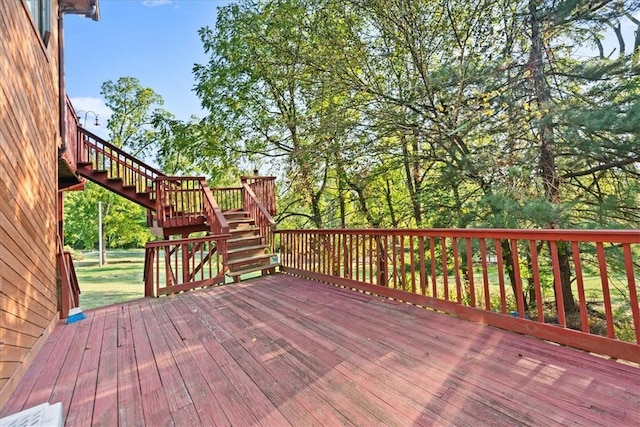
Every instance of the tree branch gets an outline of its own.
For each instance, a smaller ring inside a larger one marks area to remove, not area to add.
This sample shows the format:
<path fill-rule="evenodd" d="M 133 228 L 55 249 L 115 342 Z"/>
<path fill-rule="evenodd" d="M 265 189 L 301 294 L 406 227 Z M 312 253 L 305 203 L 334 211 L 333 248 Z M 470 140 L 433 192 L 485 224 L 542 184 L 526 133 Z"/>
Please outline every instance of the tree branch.
<path fill-rule="evenodd" d="M 567 173 L 560 177 L 564 179 L 577 177 L 589 175 L 593 173 L 605 170 L 630 164 L 637 162 L 640 162 L 640 156 L 636 156 L 634 157 L 625 159 L 600 165 L 583 171 Z"/>

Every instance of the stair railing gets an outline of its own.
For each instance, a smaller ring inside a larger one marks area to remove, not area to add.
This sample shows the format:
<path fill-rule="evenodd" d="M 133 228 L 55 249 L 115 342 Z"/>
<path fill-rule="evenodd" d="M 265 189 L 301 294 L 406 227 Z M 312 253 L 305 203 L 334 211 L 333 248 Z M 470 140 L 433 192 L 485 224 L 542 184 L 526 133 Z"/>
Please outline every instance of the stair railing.
<path fill-rule="evenodd" d="M 257 200 L 264 206 L 268 213 L 273 217 L 276 213 L 275 181 L 275 177 L 267 176 L 245 176 L 241 177 L 241 184 L 247 184 L 255 194 Z"/>
<path fill-rule="evenodd" d="M 192 225 L 204 220 L 205 213 L 203 196 L 200 184 L 201 177 L 171 177 L 163 176 L 156 179 L 157 196 L 156 201 L 157 223 L 159 227 L 180 227 Z"/>
<path fill-rule="evenodd" d="M 213 194 L 213 193 L 207 184 L 205 179 L 203 177 L 200 181 L 201 189 L 203 193 L 205 201 L 204 206 L 210 228 L 211 233 L 215 235 L 230 235 L 229 225 Z"/>
<path fill-rule="evenodd" d="M 212 189 L 212 193 L 217 201 L 220 208 L 224 211 L 239 211 L 243 210 L 243 187 L 217 187 Z"/>
<path fill-rule="evenodd" d="M 243 202 L 244 208 L 254 220 L 256 224 L 259 228 L 262 236 L 265 238 L 265 242 L 271 249 L 272 253 L 275 252 L 275 244 L 274 233 L 276 223 L 267 209 L 258 198 L 257 196 L 251 187 L 246 181 L 242 183 L 243 191 Z"/>
<path fill-rule="evenodd" d="M 70 252 L 64 251 L 60 238 L 58 238 L 58 251 L 57 255 L 58 267 L 58 273 L 60 281 L 59 307 L 60 317 L 62 319 L 66 319 L 71 308 L 79 306 L 80 289 Z"/>
<path fill-rule="evenodd" d="M 123 150 L 81 127 L 78 127 L 77 150 L 77 159 L 79 164 L 87 164 L 92 166 L 95 171 L 105 171 L 109 179 L 121 179 L 123 186 L 135 186 L 136 193 L 149 192 L 151 200 L 156 198 L 156 191 L 155 182 L 158 177 L 163 177 L 164 174 L 123 151 Z"/>

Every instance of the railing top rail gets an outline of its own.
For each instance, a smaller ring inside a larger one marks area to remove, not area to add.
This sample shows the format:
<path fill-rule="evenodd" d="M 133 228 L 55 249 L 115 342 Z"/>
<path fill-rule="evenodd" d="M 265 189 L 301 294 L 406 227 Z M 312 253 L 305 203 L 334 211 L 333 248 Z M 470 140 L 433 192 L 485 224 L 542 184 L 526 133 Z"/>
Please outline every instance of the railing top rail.
<path fill-rule="evenodd" d="M 248 180 L 275 180 L 275 177 L 273 176 L 242 176 L 240 177 L 241 181 Z"/>
<path fill-rule="evenodd" d="M 292 229 L 278 230 L 277 233 L 302 234 L 320 234 L 324 235 L 339 234 L 355 234 L 376 236 L 383 235 L 392 236 L 407 235 L 431 237 L 443 237 L 513 239 L 563 241 L 615 242 L 620 243 L 640 243 L 640 230 L 606 230 L 602 229 L 594 230 L 558 229 L 519 229 L 454 228 L 450 229 Z"/>
<path fill-rule="evenodd" d="M 271 225 L 276 225 L 275 220 L 271 216 L 268 211 L 264 206 L 259 200 L 254 192 L 251 188 L 249 184 L 243 183 L 244 189 L 248 196 L 252 198 L 255 202 L 257 207 L 269 223 Z"/>
<path fill-rule="evenodd" d="M 158 180 L 169 181 L 197 181 L 199 182 L 206 179 L 205 177 L 189 176 L 166 176 L 162 175 L 164 176 L 158 176 Z"/>
<path fill-rule="evenodd" d="M 78 125 L 78 131 L 100 142 L 104 146 L 109 148 L 114 151 L 118 152 L 123 157 L 132 162 L 132 164 L 136 164 L 140 165 L 150 172 L 160 177 L 164 177 L 166 175 L 164 173 L 150 166 L 122 150 L 123 149 L 119 148 L 103 139 L 95 134 L 85 129 Z"/>
<path fill-rule="evenodd" d="M 228 234 L 224 234 L 208 235 L 203 237 L 195 238 L 177 239 L 163 240 L 152 242 L 146 243 L 145 248 L 146 249 L 175 245 L 199 243 L 220 240 L 229 238 L 232 235 Z"/>
<path fill-rule="evenodd" d="M 214 191 L 218 191 L 235 190 L 242 190 L 243 187 L 242 186 L 234 187 L 229 186 L 225 187 L 215 187 L 211 189 Z"/>
<path fill-rule="evenodd" d="M 230 235 L 229 230 L 229 225 L 220 208 L 216 200 L 207 184 L 204 178 L 200 181 L 201 183 L 201 187 L 206 199 L 213 210 L 217 222 L 221 225 L 221 230 L 220 230 L 223 235 Z"/>

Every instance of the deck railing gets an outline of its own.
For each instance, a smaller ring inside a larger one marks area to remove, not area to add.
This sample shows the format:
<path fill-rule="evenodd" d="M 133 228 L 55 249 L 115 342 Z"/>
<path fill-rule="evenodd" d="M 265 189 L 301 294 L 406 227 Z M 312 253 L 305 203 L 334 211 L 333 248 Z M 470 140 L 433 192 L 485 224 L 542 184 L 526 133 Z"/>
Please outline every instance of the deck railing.
<path fill-rule="evenodd" d="M 211 189 L 214 196 L 217 201 L 220 208 L 224 211 L 238 211 L 243 210 L 243 187 L 217 187 L 212 189 Z"/>
<path fill-rule="evenodd" d="M 638 301 L 637 278 L 640 274 L 640 231 L 620 231 L 453 229 L 409 230 L 342 230 L 280 230 L 281 259 L 282 271 L 350 287 L 420 305 L 468 319 L 586 350 L 640 363 L 640 311 Z"/>
<path fill-rule="evenodd" d="M 210 232 L 214 235 L 225 237 L 217 241 L 217 243 L 219 252 L 223 255 L 223 261 L 226 261 L 227 252 L 226 249 L 226 237 L 230 237 L 229 225 L 211 190 L 207 185 L 206 180 L 202 179 L 200 182 L 201 189 L 204 199 L 205 214 L 210 228 Z"/>
<path fill-rule="evenodd" d="M 197 177 L 167 177 L 165 176 L 156 178 L 157 197 L 156 202 L 157 221 L 159 227 L 182 227 L 191 225 L 197 221 L 204 222 L 205 216 L 204 195 L 201 186 L 201 182 L 205 178 Z"/>
<path fill-rule="evenodd" d="M 71 255 L 69 252 L 63 252 L 59 251 L 57 255 L 58 261 L 58 274 L 60 281 L 59 306 L 60 319 L 66 319 L 71 308 L 79 306 L 80 289 Z"/>
<path fill-rule="evenodd" d="M 218 245 L 226 236 L 211 235 L 200 238 L 166 240 L 147 243 L 145 247 L 145 264 L 144 269 L 145 297 L 158 296 L 225 283 L 223 260 Z"/>
<path fill-rule="evenodd" d="M 255 198 L 266 210 L 270 216 L 274 216 L 276 213 L 275 178 L 276 177 L 264 176 L 245 176 L 241 177 L 241 184 L 247 184 L 249 188 L 253 191 Z"/>
<path fill-rule="evenodd" d="M 64 142 L 66 145 L 66 151 L 62 154 L 74 171 L 77 167 L 78 155 L 78 131 L 79 125 L 77 115 L 73 106 L 68 96 L 66 96 L 66 106 L 65 129 Z"/>
<path fill-rule="evenodd" d="M 275 244 L 274 233 L 276 223 L 264 205 L 260 201 L 249 184 L 243 182 L 243 196 L 244 200 L 243 204 L 246 211 L 250 213 L 265 240 L 265 244 L 269 245 L 273 253 L 275 250 Z"/>
<path fill-rule="evenodd" d="M 78 149 L 77 147 L 78 163 L 84 163 L 91 164 L 95 171 L 102 171 L 106 172 L 109 179 L 121 179 L 123 186 L 135 187 L 137 193 L 150 192 L 150 199 L 156 199 L 156 187 L 155 182 L 158 177 L 164 177 L 163 173 L 153 168 L 96 135 L 82 128 L 78 128 Z"/>

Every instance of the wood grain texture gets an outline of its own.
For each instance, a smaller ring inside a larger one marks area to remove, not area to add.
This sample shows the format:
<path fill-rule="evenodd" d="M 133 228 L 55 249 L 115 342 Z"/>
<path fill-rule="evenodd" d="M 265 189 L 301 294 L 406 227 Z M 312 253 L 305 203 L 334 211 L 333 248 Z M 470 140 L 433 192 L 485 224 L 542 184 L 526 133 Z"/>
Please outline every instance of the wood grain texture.
<path fill-rule="evenodd" d="M 44 46 L 34 26 L 25 2 L 21 1 L 0 2 L 0 61 L 2 68 L 0 82 L 0 98 L 3 102 L 0 117 L 0 285 L 0 339 L 14 347 L 10 354 L 0 353 L 2 368 L 0 391 L 0 409 L 6 401 L 6 397 L 13 391 L 34 358 L 33 352 L 44 339 L 50 324 L 57 317 L 56 263 L 57 187 L 57 148 L 60 144 L 58 102 L 58 70 L 57 55 L 58 37 L 55 19 L 58 1 L 52 1 L 51 34 L 48 46 Z"/>
<path fill-rule="evenodd" d="M 14 412 L 54 393 L 68 409 L 68 425 L 112 425 L 319 425 L 460 425 L 465 426 L 488 425 L 633 425 L 640 417 L 640 368 L 565 347 L 448 316 L 390 299 L 285 275 L 271 275 L 229 286 L 201 290 L 155 299 L 148 299 L 86 312 L 88 318 L 76 324 L 58 326 L 46 344 L 50 356 L 38 358 L 25 380 L 6 405 Z M 99 358 L 97 351 L 95 334 L 100 335 Z M 74 383 L 72 393 L 65 388 Z"/>

